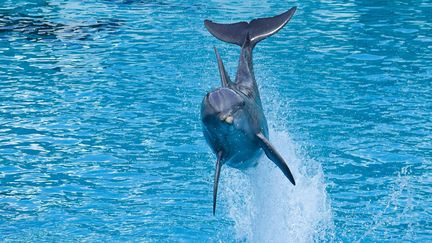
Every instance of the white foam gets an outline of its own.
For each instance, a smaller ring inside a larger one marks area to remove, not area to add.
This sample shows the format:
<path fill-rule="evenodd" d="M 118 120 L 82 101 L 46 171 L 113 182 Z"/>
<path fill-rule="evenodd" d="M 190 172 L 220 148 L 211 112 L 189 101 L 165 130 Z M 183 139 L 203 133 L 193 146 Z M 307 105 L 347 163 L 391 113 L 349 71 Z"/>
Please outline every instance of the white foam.
<path fill-rule="evenodd" d="M 221 197 L 227 202 L 229 216 L 234 222 L 235 239 L 240 241 L 257 242 L 307 242 L 331 239 L 334 231 L 332 216 L 329 200 L 326 191 L 321 167 L 315 162 L 300 158 L 296 154 L 294 145 L 286 132 L 270 132 L 271 141 L 286 160 L 295 178 L 297 186 L 293 186 L 275 165 L 264 154 L 259 160 L 257 167 L 241 171 L 224 165 L 221 181 L 224 185 Z"/>

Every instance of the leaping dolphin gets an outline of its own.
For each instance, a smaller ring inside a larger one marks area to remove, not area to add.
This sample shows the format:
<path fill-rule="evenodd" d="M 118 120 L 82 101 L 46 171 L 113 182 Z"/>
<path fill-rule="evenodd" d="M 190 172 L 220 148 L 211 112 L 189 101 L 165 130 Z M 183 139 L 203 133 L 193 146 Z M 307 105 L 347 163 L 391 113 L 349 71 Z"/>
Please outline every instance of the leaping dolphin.
<path fill-rule="evenodd" d="M 205 26 L 212 35 L 223 41 L 241 46 L 241 53 L 235 82 L 231 81 L 229 76 L 225 69 L 218 51 L 214 48 L 218 64 L 222 87 L 210 92 L 204 97 L 201 108 L 201 117 L 203 125 L 203 132 L 207 142 L 217 157 L 214 179 L 213 200 L 213 215 L 215 214 L 217 191 L 221 167 L 224 163 L 237 168 L 251 165 L 256 157 L 264 151 L 268 158 L 278 166 L 293 185 L 295 185 L 295 180 L 285 161 L 269 141 L 268 126 L 263 111 L 260 97 L 252 65 L 252 50 L 258 42 L 277 32 L 286 25 L 296 10 L 296 6 L 279 15 L 268 18 L 258 18 L 248 22 L 241 22 L 229 24 L 220 24 L 208 20 L 204 21 Z"/>

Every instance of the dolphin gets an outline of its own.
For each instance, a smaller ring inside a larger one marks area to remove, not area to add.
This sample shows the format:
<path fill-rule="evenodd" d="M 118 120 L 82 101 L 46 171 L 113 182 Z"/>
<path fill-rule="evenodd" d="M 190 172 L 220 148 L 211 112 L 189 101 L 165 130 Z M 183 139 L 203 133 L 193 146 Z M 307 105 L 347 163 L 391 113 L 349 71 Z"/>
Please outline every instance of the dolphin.
<path fill-rule="evenodd" d="M 231 81 L 216 47 L 214 47 L 221 79 L 221 87 L 208 93 L 204 98 L 201 105 L 201 118 L 203 126 L 203 134 L 208 144 L 217 157 L 214 179 L 213 198 L 213 215 L 215 214 L 217 193 L 221 167 L 223 163 L 236 168 L 243 168 L 254 165 L 258 156 L 264 151 L 267 157 L 277 165 L 292 184 L 295 185 L 295 180 L 285 161 L 270 142 L 267 122 L 263 110 L 260 96 L 254 74 L 252 62 L 252 50 L 258 42 L 276 33 L 286 25 L 296 11 L 296 6 L 275 17 L 253 19 L 252 21 L 227 24 L 216 23 L 205 19 L 204 24 L 208 31 L 219 40 L 241 46 L 240 57 L 235 82 Z"/>

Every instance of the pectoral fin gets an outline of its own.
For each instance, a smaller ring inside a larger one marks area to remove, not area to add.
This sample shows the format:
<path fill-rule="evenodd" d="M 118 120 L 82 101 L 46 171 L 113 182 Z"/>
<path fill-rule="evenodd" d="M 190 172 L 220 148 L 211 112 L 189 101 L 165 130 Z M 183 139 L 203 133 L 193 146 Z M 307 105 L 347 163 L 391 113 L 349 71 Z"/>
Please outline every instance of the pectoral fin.
<path fill-rule="evenodd" d="M 293 176 L 290 170 L 284 160 L 281 156 L 272 145 L 269 141 L 262 133 L 259 133 L 255 136 L 257 136 L 259 143 L 261 147 L 264 151 L 267 157 L 272 161 L 278 166 L 293 185 L 295 185 L 296 184 Z"/>
<path fill-rule="evenodd" d="M 217 156 L 216 169 L 215 167 L 214 183 L 213 200 L 213 215 L 215 215 L 216 203 L 217 195 L 218 185 L 220 174 L 221 165 L 222 152 L 218 152 Z"/>

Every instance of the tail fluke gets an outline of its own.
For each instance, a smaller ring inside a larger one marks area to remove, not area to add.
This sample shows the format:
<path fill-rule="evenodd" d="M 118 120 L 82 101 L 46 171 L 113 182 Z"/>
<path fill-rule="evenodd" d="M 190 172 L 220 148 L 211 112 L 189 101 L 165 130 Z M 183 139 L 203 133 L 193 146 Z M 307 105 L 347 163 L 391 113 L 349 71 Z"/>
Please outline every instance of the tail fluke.
<path fill-rule="evenodd" d="M 279 15 L 273 17 L 265 18 L 261 18 L 255 19 L 249 22 L 241 22 L 230 24 L 220 24 L 207 20 L 204 21 L 205 26 L 212 35 L 221 40 L 226 42 L 235 44 L 241 46 L 242 46 L 248 37 L 253 48 L 256 44 L 267 37 L 272 35 L 277 32 L 287 24 L 295 12 L 297 8 L 294 7 L 289 10 Z"/>
<path fill-rule="evenodd" d="M 220 40 L 230 43 L 239 45 L 240 46 L 242 45 L 247 34 L 249 24 L 246 22 L 241 22 L 230 24 L 221 24 L 215 23 L 209 20 L 205 20 L 204 23 L 209 32 L 214 36 Z"/>

